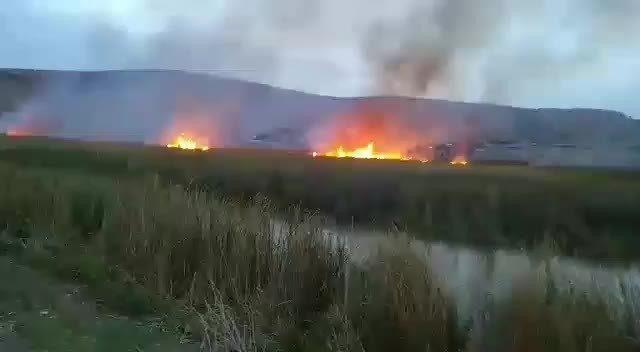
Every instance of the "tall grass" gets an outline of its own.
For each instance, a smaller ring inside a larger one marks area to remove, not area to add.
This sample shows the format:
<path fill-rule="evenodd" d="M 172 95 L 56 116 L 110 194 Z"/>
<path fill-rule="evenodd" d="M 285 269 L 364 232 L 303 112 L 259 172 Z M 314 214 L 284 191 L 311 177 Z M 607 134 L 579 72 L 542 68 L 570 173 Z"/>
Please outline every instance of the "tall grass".
<path fill-rule="evenodd" d="M 441 283 L 434 278 L 425 260 L 419 258 L 406 242 L 400 241 L 380 248 L 379 253 L 368 260 L 364 267 L 351 281 L 351 301 L 345 308 L 368 351 L 385 351 L 391 349 L 402 351 L 460 351 L 464 346 L 464 338 L 459 330 L 454 301 L 444 293 Z"/>
<path fill-rule="evenodd" d="M 498 302 L 486 314 L 484 324 L 472 324 L 477 330 L 471 330 L 456 316 L 456 303 L 448 296 L 423 259 L 406 247 L 382 248 L 379 254 L 363 264 L 352 264 L 344 246 L 323 236 L 323 219 L 298 209 L 292 209 L 284 221 L 265 197 L 254 197 L 250 203 L 241 203 L 193 188 L 162 184 L 158 178 L 122 178 L 48 169 L 22 169 L 0 163 L 0 226 L 4 229 L 0 238 L 0 252 L 18 257 L 45 270 L 86 283 L 111 307 L 129 314 L 176 312 L 166 306 L 179 307 L 188 313 L 180 325 L 203 341 L 203 348 L 212 351 L 534 351 L 597 351 L 611 345 L 621 352 L 637 348 L 603 305 L 562 293 L 553 297 L 535 276 L 524 282 L 509 302 Z"/>
<path fill-rule="evenodd" d="M 63 142 L 44 139 L 7 140 L 0 138 L 0 160 L 25 167 L 40 167 L 128 179 L 134 179 L 143 175 L 156 174 L 163 185 L 178 184 L 200 191 L 231 196 L 239 200 L 250 200 L 257 194 L 265 194 L 283 214 L 294 203 L 306 209 L 319 210 L 345 224 L 355 223 L 388 228 L 394 226 L 429 239 L 463 242 L 467 244 L 520 248 L 536 246 L 547 237 L 553 237 L 563 254 L 600 259 L 637 259 L 636 248 L 640 241 L 634 230 L 640 226 L 640 181 L 634 174 L 579 170 L 553 170 L 522 167 L 497 167 L 473 165 L 467 168 L 450 168 L 442 166 L 389 161 L 335 160 L 273 152 L 212 150 L 206 153 L 194 153 L 162 148 L 147 148 L 101 144 Z"/>
<path fill-rule="evenodd" d="M 492 307 L 484 312 L 484 319 L 478 327 L 480 331 L 472 335 L 469 344 L 469 351 L 561 351 L 565 352 L 635 351 L 639 346 L 635 335 L 624 332 L 623 322 L 617 319 L 615 314 L 602 297 L 572 290 L 558 291 L 551 283 L 548 270 L 543 265 L 536 270 L 532 270 L 515 284 L 512 292 L 508 299 Z"/>

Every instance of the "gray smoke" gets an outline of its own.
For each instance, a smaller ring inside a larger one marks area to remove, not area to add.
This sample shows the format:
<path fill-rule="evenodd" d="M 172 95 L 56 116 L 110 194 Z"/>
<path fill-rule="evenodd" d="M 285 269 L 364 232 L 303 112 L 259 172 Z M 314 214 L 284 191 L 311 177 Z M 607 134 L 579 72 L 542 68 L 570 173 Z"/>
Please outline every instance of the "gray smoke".
<path fill-rule="evenodd" d="M 437 97 L 446 99 L 528 105 L 536 99 L 562 105 L 563 99 L 574 104 L 597 105 L 608 99 L 599 99 L 596 92 L 606 93 L 606 85 L 629 90 L 630 80 L 623 78 L 625 70 L 640 70 L 640 65 L 630 63 L 640 50 L 640 45 L 627 40 L 628 36 L 640 33 L 640 2 L 633 0 L 606 0 L 517 1 L 495 0 L 482 1 L 466 0 L 433 0 L 429 1 L 416 1 L 407 15 L 393 21 L 380 20 L 373 25 L 364 42 L 363 50 L 376 75 L 376 89 L 383 94 Z M 632 109 L 638 112 L 638 107 L 627 104 L 627 110 Z"/>
<path fill-rule="evenodd" d="M 159 141 L 164 128 L 170 123 L 178 108 L 174 92 L 167 88 L 161 77 L 152 77 L 141 79 L 134 74 L 124 79 L 107 80 L 79 74 L 70 73 L 62 75 L 51 74 L 37 89 L 33 97 L 23 105 L 19 111 L 3 119 L 6 130 L 32 134 L 41 134 L 58 137 L 66 137 L 90 140 L 134 141 Z"/>
<path fill-rule="evenodd" d="M 77 69 L 165 68 L 203 71 L 317 93 L 338 95 L 392 94 L 537 107 L 544 106 L 567 107 L 580 106 L 621 110 L 632 115 L 640 115 L 640 107 L 633 96 L 640 86 L 633 78 L 640 75 L 640 43 L 633 40 L 640 31 L 640 2 L 635 0 L 379 0 L 373 6 L 370 0 L 186 0 L 178 2 L 167 0 L 108 0 L 80 3 L 70 0 L 61 0 L 43 7 L 43 0 L 7 0 L 0 9 L 0 66 L 36 68 Z"/>
<path fill-rule="evenodd" d="M 269 97 L 270 90 L 264 86 L 174 71 L 63 72 L 40 72 L 41 77 L 34 86 L 35 93 L 16 112 L 5 114 L 0 119 L 0 132 L 43 135 L 75 139 L 140 142 L 167 144 L 182 132 L 212 146 L 233 146 L 248 139 L 256 133 L 282 122 L 276 111 L 267 117 L 260 113 Z"/>
<path fill-rule="evenodd" d="M 364 50 L 377 75 L 377 87 L 384 94 L 391 94 L 415 96 L 428 96 L 436 90 L 446 88 L 450 95 L 455 94 L 458 82 L 454 76 L 458 57 L 464 55 L 470 60 L 474 60 L 478 53 L 490 45 L 503 25 L 504 0 L 491 0 L 480 3 L 472 0 L 455 0 L 447 1 L 423 2 L 414 6 L 407 16 L 396 21 L 381 21 L 373 25 L 364 43 Z"/>

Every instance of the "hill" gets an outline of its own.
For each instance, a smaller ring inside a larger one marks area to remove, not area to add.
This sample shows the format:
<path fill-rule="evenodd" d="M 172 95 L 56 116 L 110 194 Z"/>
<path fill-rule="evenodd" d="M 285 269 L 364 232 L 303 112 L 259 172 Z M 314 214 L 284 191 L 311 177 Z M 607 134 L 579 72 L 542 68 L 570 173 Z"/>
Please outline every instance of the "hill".
<path fill-rule="evenodd" d="M 0 130 L 17 121 L 38 133 L 54 136 L 96 140 L 160 142 L 169 126 L 182 116 L 208 121 L 197 125 L 200 132 L 216 135 L 216 143 L 226 146 L 244 146 L 259 134 L 261 145 L 272 143 L 286 149 L 309 148 L 309 132 L 322 127 L 338 116 L 375 113 L 384 115 L 391 123 L 406 124 L 409 130 L 432 142 L 471 142 L 511 141 L 548 146 L 559 145 L 575 145 L 599 149 L 603 155 L 632 153 L 640 144 L 640 122 L 616 111 L 581 109 L 527 109 L 486 104 L 474 104 L 401 97 L 369 97 L 341 98 L 308 94 L 261 84 L 218 77 L 213 75 L 175 71 L 122 71 L 76 72 L 19 70 L 2 70 L 0 76 Z"/>

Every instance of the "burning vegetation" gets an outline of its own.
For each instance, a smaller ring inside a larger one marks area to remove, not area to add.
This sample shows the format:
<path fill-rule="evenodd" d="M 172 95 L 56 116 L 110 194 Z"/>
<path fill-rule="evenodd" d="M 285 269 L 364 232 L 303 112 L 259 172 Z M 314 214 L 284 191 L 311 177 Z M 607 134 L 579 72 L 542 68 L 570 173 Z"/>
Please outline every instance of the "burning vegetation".
<path fill-rule="evenodd" d="M 188 150 L 194 150 L 206 151 L 212 148 L 221 146 L 218 121 L 215 117 L 199 111 L 188 110 L 177 113 L 172 122 L 165 131 L 162 140 L 164 145 L 169 148 L 174 148 Z"/>
<path fill-rule="evenodd" d="M 468 161 L 465 154 L 457 150 L 457 146 L 453 144 L 441 144 L 435 145 L 427 138 L 418 136 L 410 122 L 391 114 L 379 112 L 374 108 L 365 108 L 357 114 L 340 116 L 332 121 L 328 126 L 324 126 L 311 138 L 314 151 L 311 156 L 316 157 L 349 158 L 364 159 L 389 160 L 450 163 L 452 165 L 462 166 L 467 165 Z"/>
<path fill-rule="evenodd" d="M 364 147 L 351 150 L 346 150 L 343 146 L 339 146 L 334 150 L 325 153 L 313 152 L 311 156 L 316 157 L 351 158 L 360 159 L 394 160 L 407 161 L 418 161 L 423 163 L 436 162 L 447 162 L 452 165 L 457 166 L 465 166 L 469 164 L 467 157 L 461 154 L 452 158 L 447 155 L 439 155 L 433 152 L 434 148 L 433 146 L 419 148 L 419 150 L 428 152 L 417 152 L 415 148 L 404 153 L 398 152 L 380 152 L 376 150 L 374 142 L 370 142 Z M 442 146 L 437 146 L 436 149 L 442 148 Z"/>
<path fill-rule="evenodd" d="M 300 136 L 302 148 L 311 147 L 313 157 L 366 159 L 448 163 L 452 165 L 463 166 L 468 164 L 467 153 L 453 144 L 434 144 L 431 136 L 418 133 L 419 129 L 400 112 L 391 112 L 387 107 L 362 104 L 354 113 L 339 115 L 313 130 L 307 135 L 296 130 L 287 128 L 279 129 L 271 134 L 258 134 L 252 142 L 259 142 L 276 135 L 276 140 L 285 140 L 285 150 L 295 144 L 295 135 Z M 175 113 L 171 122 L 161 128 L 161 135 L 152 137 L 148 142 L 171 148 L 198 151 L 205 151 L 226 146 L 225 137 L 225 126 L 218 114 L 197 109 L 186 104 Z M 10 136 L 55 135 L 63 126 L 51 124 L 36 123 L 40 120 L 26 114 L 6 128 L 5 133 Z"/>
<path fill-rule="evenodd" d="M 465 156 L 460 155 L 458 156 L 457 156 L 451 161 L 450 162 L 451 165 L 464 166 L 468 164 L 469 163 Z"/>
<path fill-rule="evenodd" d="M 199 150 L 206 151 L 210 149 L 210 147 L 201 143 L 194 139 L 182 133 L 178 136 L 177 136 L 173 142 L 166 145 L 167 147 L 172 148 L 176 148 L 190 150 Z"/>
<path fill-rule="evenodd" d="M 416 140 L 416 136 L 401 119 L 370 109 L 363 109 L 357 113 L 350 115 L 339 116 L 326 126 L 322 126 L 312 138 L 312 144 L 315 151 L 312 156 L 319 156 L 341 158 L 376 159 L 381 160 L 415 160 L 414 156 L 408 154 L 409 147 Z"/>
<path fill-rule="evenodd" d="M 0 131 L 4 130 L 4 133 L 9 136 L 17 137 L 40 136 L 55 136 L 58 131 L 63 127 L 59 122 L 38 119 L 35 115 L 27 114 L 23 115 L 15 115 L 9 118 L 4 127 L 0 127 Z"/>
<path fill-rule="evenodd" d="M 375 142 L 369 142 L 366 146 L 347 151 L 342 145 L 338 146 L 335 150 L 320 154 L 320 153 L 314 151 L 313 156 L 321 156 L 341 158 L 349 158 L 372 159 L 379 159 L 383 160 L 387 159 L 392 160 L 412 160 L 412 158 L 399 152 L 381 152 L 375 149 Z"/>

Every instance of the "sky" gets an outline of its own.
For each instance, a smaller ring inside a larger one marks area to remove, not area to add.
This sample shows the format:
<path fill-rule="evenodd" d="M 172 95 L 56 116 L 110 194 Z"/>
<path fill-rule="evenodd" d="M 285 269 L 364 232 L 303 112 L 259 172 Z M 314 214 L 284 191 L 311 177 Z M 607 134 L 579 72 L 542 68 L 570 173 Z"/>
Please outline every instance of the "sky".
<path fill-rule="evenodd" d="M 640 117 L 640 79 L 640 41 L 634 39 L 640 35 L 640 1 L 633 0 L 358 0 L 74 0 L 4 0 L 0 12 L 0 67 L 87 70 L 158 68 L 204 71 L 323 95 L 346 96 L 390 94 L 533 107 L 586 107 L 619 110 L 633 117 Z"/>

